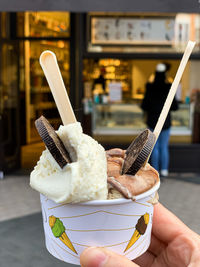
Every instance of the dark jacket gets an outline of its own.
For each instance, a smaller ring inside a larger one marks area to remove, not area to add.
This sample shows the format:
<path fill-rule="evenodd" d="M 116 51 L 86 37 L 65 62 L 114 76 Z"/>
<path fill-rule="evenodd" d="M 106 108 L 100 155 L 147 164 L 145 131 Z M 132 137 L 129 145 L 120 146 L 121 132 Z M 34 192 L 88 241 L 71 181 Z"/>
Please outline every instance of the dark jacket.
<path fill-rule="evenodd" d="M 141 107 L 143 110 L 147 112 L 147 124 L 149 128 L 154 129 L 158 120 L 160 114 L 166 99 L 171 86 L 171 84 L 166 82 L 165 81 L 165 77 L 159 77 L 159 74 L 156 80 L 156 77 L 153 83 L 147 83 L 146 86 L 146 91 Z M 170 128 L 171 124 L 171 119 L 170 112 L 169 112 L 165 122 L 162 129 L 166 129 Z M 170 110 L 177 110 L 178 108 L 178 104 L 175 98 L 172 103 L 171 108 Z"/>

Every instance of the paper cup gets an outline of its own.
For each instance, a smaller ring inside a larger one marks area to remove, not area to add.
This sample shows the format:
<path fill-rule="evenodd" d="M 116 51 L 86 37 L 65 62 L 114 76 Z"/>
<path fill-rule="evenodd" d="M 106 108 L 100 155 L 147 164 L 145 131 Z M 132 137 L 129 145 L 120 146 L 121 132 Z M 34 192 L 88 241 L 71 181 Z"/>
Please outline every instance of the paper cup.
<path fill-rule="evenodd" d="M 155 196 L 160 185 L 159 181 L 152 189 L 142 194 L 137 196 L 135 201 L 125 199 L 103 200 L 97 200 L 74 204 L 57 204 L 54 202 L 41 195 L 41 205 L 42 209 L 45 238 L 47 250 L 55 257 L 63 261 L 79 265 L 80 263 L 80 253 L 86 248 L 92 246 L 107 248 L 132 260 L 145 252 L 148 248 L 150 244 L 153 212 L 153 207 L 152 200 Z M 62 229 L 63 230 L 58 230 L 60 224 Z M 138 232 L 138 226 L 141 233 Z"/>

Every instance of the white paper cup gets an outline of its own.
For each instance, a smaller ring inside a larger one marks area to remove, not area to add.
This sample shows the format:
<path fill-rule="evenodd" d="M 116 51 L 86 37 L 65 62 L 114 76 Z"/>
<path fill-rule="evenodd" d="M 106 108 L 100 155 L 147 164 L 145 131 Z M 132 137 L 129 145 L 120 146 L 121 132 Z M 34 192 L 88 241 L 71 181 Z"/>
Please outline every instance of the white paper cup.
<path fill-rule="evenodd" d="M 153 188 L 146 192 L 137 196 L 135 201 L 125 199 L 103 200 L 97 200 L 74 204 L 57 204 L 54 202 L 41 195 L 41 205 L 42 209 L 45 238 L 47 250 L 55 257 L 63 261 L 79 265 L 80 263 L 80 253 L 86 248 L 92 246 L 107 248 L 132 260 L 145 252 L 148 248 L 150 244 L 153 212 L 153 205 L 151 203 L 160 185 L 159 181 Z M 50 216 L 57 218 L 63 223 L 65 230 L 64 239 L 69 239 L 66 243 L 62 237 L 55 237 L 50 226 L 49 221 Z M 144 214 L 147 219 L 146 223 L 147 225 L 144 234 L 138 234 L 136 228 L 135 228 L 138 221 Z M 136 240 L 133 244 L 132 237 L 135 231 Z"/>

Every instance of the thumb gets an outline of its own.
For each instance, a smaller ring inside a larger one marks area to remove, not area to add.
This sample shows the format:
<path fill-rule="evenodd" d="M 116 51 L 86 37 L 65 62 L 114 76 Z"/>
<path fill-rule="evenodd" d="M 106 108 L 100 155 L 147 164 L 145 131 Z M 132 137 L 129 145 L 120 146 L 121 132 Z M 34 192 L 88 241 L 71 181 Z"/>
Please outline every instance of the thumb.
<path fill-rule="evenodd" d="M 82 267 L 114 267 L 112 266 L 119 267 L 125 266 L 128 267 L 138 267 L 138 265 L 132 262 L 126 258 L 122 256 L 110 251 L 103 248 L 99 248 L 91 247 L 83 251 L 80 257 L 80 263 Z"/>

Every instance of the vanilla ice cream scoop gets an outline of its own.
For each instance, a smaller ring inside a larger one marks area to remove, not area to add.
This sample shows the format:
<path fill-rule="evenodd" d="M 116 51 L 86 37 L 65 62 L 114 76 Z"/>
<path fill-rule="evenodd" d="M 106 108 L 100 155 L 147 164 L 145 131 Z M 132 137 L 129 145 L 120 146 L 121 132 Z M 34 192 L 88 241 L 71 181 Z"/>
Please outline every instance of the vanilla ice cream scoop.
<path fill-rule="evenodd" d="M 89 136 L 83 133 L 80 123 L 76 122 L 77 123 L 72 123 L 65 126 L 60 126 L 57 133 L 70 155 L 72 162 L 61 168 L 48 150 L 49 149 L 44 150 L 37 164 L 31 174 L 30 179 L 30 186 L 56 203 L 71 203 L 80 202 L 98 199 L 107 199 L 108 190 L 107 189 L 107 165 L 106 156 L 104 148 Z"/>

